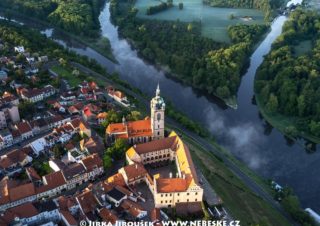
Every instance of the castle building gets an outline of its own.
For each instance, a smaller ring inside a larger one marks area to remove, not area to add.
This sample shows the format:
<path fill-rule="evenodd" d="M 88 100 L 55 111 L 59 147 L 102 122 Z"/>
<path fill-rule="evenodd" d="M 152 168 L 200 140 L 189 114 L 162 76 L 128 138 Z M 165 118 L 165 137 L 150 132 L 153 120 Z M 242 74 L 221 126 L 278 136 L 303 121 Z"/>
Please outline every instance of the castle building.
<path fill-rule="evenodd" d="M 124 177 L 127 184 L 128 185 L 144 181 L 149 187 L 154 196 L 155 208 L 164 208 L 175 207 L 180 204 L 201 203 L 203 198 L 203 189 L 200 184 L 197 175 L 188 147 L 183 142 L 175 132 L 171 132 L 169 137 L 158 140 L 154 140 L 147 143 L 134 145 L 126 153 L 126 159 L 129 164 L 130 165 L 119 171 Z M 166 162 L 171 162 L 174 161 L 176 165 L 177 172 L 171 172 L 170 175 L 161 175 L 157 174 L 150 180 L 150 176 L 143 168 L 144 165 Z"/>
<path fill-rule="evenodd" d="M 130 144 L 143 143 L 159 139 L 164 138 L 165 113 L 165 104 L 163 99 L 160 95 L 160 89 L 158 84 L 156 91 L 156 96 L 151 100 L 150 104 L 151 114 L 151 118 L 148 117 L 143 120 L 133 121 L 127 122 L 124 117 L 122 123 L 115 123 L 109 124 L 106 130 L 106 137 L 107 141 L 113 141 L 117 139 L 127 139 Z"/>

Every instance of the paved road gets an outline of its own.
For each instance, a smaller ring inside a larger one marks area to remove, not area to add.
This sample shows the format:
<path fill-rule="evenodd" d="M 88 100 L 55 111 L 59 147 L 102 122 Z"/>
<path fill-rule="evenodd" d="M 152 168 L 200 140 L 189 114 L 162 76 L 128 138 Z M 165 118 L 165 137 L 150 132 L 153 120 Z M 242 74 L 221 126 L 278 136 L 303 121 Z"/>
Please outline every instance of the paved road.
<path fill-rule="evenodd" d="M 203 148 L 212 152 L 217 156 L 223 160 L 227 167 L 245 183 L 247 187 L 253 191 L 257 195 L 261 197 L 279 212 L 293 225 L 298 225 L 287 213 L 278 202 L 273 199 L 273 197 L 251 178 L 238 166 L 234 163 L 226 156 L 217 149 L 209 142 L 205 139 L 194 133 L 188 130 L 175 121 L 170 118 L 167 118 L 167 123 L 180 130 L 187 136 Z M 72 62 L 71 64 L 83 72 L 89 74 L 97 79 L 110 84 L 121 89 L 128 94 L 132 96 L 145 105 L 146 109 L 150 108 L 149 107 L 149 101 L 132 91 L 124 87 L 114 83 L 113 81 L 107 78 L 107 77 L 95 72 L 88 68 L 78 63 Z"/>

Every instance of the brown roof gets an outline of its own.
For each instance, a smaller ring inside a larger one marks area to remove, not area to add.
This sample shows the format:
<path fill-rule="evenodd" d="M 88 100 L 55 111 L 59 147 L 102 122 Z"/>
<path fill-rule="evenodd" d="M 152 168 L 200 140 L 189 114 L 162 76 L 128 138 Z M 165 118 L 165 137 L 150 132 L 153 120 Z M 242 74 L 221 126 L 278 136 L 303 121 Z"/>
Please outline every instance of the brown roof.
<path fill-rule="evenodd" d="M 91 171 L 95 169 L 96 168 L 102 167 L 103 165 L 102 159 L 100 158 L 98 154 L 95 153 L 95 154 L 90 155 L 86 157 L 81 160 L 83 164 L 87 171 Z"/>
<path fill-rule="evenodd" d="M 39 212 L 32 203 L 29 202 L 9 209 L 4 212 L 3 216 L 6 220 L 6 221 L 11 223 L 11 222 L 15 220 L 16 217 L 19 217 L 20 219 L 25 218 L 29 218 L 35 216 L 39 214 Z"/>
<path fill-rule="evenodd" d="M 62 210 L 66 210 L 66 211 L 70 209 L 72 207 L 76 205 L 77 205 L 75 198 L 72 196 L 60 196 L 57 200 L 59 207 Z"/>
<path fill-rule="evenodd" d="M 134 145 L 133 147 L 138 154 L 141 154 L 156 151 L 171 148 L 171 149 L 175 149 L 176 141 L 176 137 L 168 137 L 166 138 L 149 142 L 141 144 Z"/>
<path fill-rule="evenodd" d="M 98 202 L 91 190 L 86 189 L 84 192 L 76 196 L 77 199 L 79 204 L 81 207 L 85 215 L 86 214 L 92 212 L 98 207 Z"/>
<path fill-rule="evenodd" d="M 32 129 L 28 122 L 21 122 L 17 124 L 16 127 L 17 129 L 20 133 L 21 134 L 27 133 L 31 131 L 32 131 Z"/>
<path fill-rule="evenodd" d="M 68 224 L 73 226 L 74 224 L 74 226 L 78 225 L 78 223 L 74 217 L 73 217 L 69 211 L 61 210 L 60 211 L 61 215 L 63 216 L 68 223 Z"/>
<path fill-rule="evenodd" d="M 134 202 L 127 199 L 123 201 L 120 206 L 126 211 L 134 217 L 136 218 L 141 213 L 139 212 L 143 211 L 143 209 L 140 205 Z"/>
<path fill-rule="evenodd" d="M 144 177 L 147 173 L 147 172 L 143 165 L 139 164 L 131 164 L 133 165 L 128 165 L 123 168 L 127 176 L 128 180 Z"/>
<path fill-rule="evenodd" d="M 82 165 L 78 163 L 74 163 L 74 164 L 66 166 L 64 170 L 63 168 L 63 173 L 65 177 L 66 180 L 70 180 L 75 177 L 85 173 L 86 171 L 83 165 Z"/>
<path fill-rule="evenodd" d="M 107 223 L 111 222 L 113 225 L 117 223 L 116 222 L 118 219 L 118 217 L 109 210 L 105 208 L 102 208 L 99 212 L 99 214 L 103 221 Z"/>
<path fill-rule="evenodd" d="M 26 170 L 27 173 L 31 179 L 32 180 L 36 180 L 34 181 L 41 180 L 41 178 L 34 168 L 32 167 L 27 167 Z"/>
<path fill-rule="evenodd" d="M 49 174 L 43 177 L 43 180 L 45 184 L 40 187 L 37 188 L 37 193 L 41 193 L 52 189 L 63 185 L 66 183 L 65 179 L 61 171 L 57 171 Z"/>
<path fill-rule="evenodd" d="M 11 165 L 19 163 L 23 161 L 27 156 L 25 153 L 17 149 L 18 150 L 14 150 L 8 153 L 0 159 L 0 167 L 5 168 L 3 169 L 10 167 Z"/>
<path fill-rule="evenodd" d="M 33 183 L 27 183 L 29 184 L 24 184 L 10 189 L 9 192 L 10 201 L 16 201 L 27 197 L 32 196 L 36 194 L 35 187 Z"/>

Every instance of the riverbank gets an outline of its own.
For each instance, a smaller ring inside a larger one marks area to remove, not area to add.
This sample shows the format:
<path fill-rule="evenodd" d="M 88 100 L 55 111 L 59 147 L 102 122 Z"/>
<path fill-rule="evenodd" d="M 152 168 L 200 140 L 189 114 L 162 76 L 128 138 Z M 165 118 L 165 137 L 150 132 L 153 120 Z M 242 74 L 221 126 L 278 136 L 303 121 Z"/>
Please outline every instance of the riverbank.
<path fill-rule="evenodd" d="M 113 55 L 111 47 L 110 42 L 107 38 L 100 35 L 100 37 L 96 38 L 92 38 L 84 36 L 76 35 L 70 32 L 64 30 L 46 21 L 40 20 L 34 17 L 32 17 L 22 14 L 18 13 L 15 11 L 9 9 L 1 8 L 0 6 L 0 15 L 4 17 L 5 19 L 6 15 L 2 12 L 6 12 L 11 14 L 10 15 L 18 20 L 24 21 L 25 20 L 29 22 L 30 23 L 35 23 L 37 27 L 38 26 L 49 27 L 53 29 L 60 34 L 77 42 L 80 44 L 87 46 L 94 50 L 114 63 L 118 63 L 116 59 Z"/>
<path fill-rule="evenodd" d="M 273 127 L 277 129 L 282 133 L 289 138 L 293 140 L 297 140 L 299 137 L 307 140 L 317 144 L 320 144 L 320 138 L 307 133 L 302 131 L 298 131 L 298 130 L 293 131 L 289 128 L 296 128 L 297 126 L 296 121 L 297 123 L 297 118 L 292 118 L 284 116 L 278 113 L 271 113 L 267 110 L 265 105 L 262 104 L 262 100 L 260 95 L 256 92 L 255 93 L 255 99 L 260 112 L 264 119 Z M 298 142 L 299 144 L 304 147 L 310 150 L 313 149 L 299 141 Z"/>

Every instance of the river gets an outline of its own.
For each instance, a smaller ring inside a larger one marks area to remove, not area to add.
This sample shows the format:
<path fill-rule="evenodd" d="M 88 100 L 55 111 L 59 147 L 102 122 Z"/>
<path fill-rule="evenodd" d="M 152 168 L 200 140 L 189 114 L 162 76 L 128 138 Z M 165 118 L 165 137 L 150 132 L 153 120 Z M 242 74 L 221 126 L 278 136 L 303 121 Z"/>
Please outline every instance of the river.
<path fill-rule="evenodd" d="M 287 19 L 284 15 L 277 17 L 272 24 L 270 32 L 251 56 L 249 69 L 242 79 L 238 94 L 238 109 L 227 108 L 223 103 L 215 98 L 206 96 L 165 76 L 163 72 L 148 64 L 139 58 L 136 51 L 132 49 L 126 40 L 120 38 L 116 28 L 110 21 L 109 2 L 101 12 L 99 19 L 102 30 L 102 35 L 109 38 L 115 58 L 120 63 L 116 65 L 92 49 L 82 45 L 49 28 L 41 30 L 49 36 L 51 36 L 59 43 L 81 54 L 97 60 L 110 72 L 118 71 L 121 78 L 152 96 L 159 81 L 162 95 L 169 100 L 181 111 L 210 130 L 220 144 L 227 148 L 234 156 L 241 160 L 250 168 L 263 177 L 274 180 L 283 186 L 287 185 L 293 188 L 295 192 L 299 197 L 304 208 L 309 207 L 320 213 L 320 169 L 319 165 L 320 157 L 320 151 L 309 154 L 299 145 L 289 141 L 277 130 L 270 127 L 260 116 L 256 105 L 252 104 L 254 77 L 257 69 L 263 60 L 263 56 L 269 52 L 273 41 L 281 34 L 282 26 Z M 297 4 L 303 0 L 292 0 L 288 4 Z M 31 22 L 30 26 L 34 26 Z"/>

